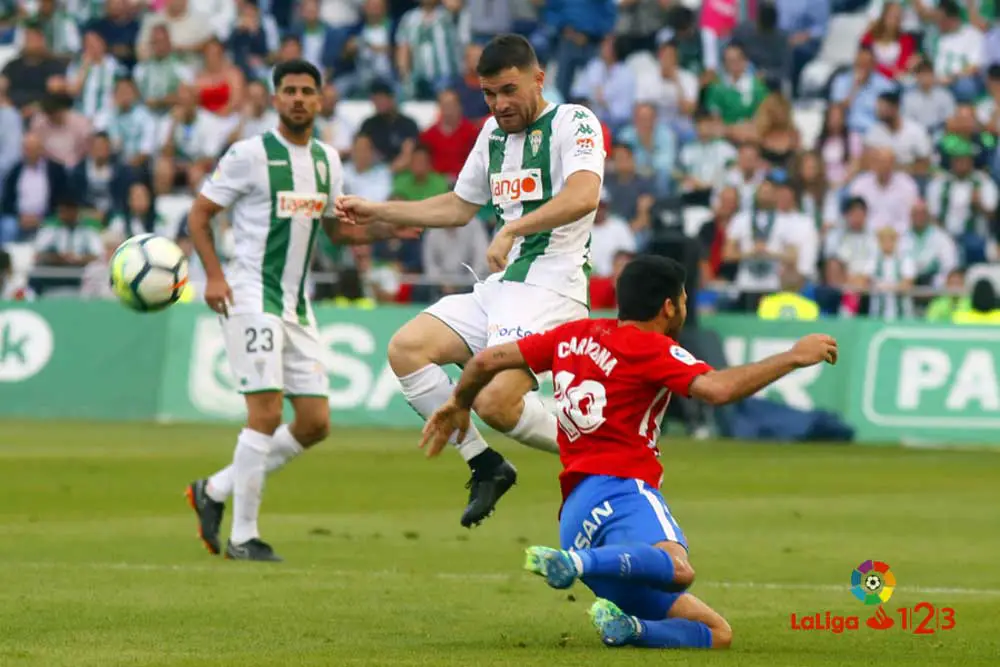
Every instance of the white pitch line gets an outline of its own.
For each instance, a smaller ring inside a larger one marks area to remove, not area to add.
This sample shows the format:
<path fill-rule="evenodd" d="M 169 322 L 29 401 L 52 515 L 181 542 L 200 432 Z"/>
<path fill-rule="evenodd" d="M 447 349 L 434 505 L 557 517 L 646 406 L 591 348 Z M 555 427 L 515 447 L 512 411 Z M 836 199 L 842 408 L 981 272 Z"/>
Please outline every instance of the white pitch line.
<path fill-rule="evenodd" d="M 508 581 L 522 574 L 518 572 L 505 573 L 475 573 L 443 572 L 421 573 L 392 570 L 353 570 L 294 567 L 272 564 L 244 568 L 236 563 L 217 566 L 208 566 L 189 564 L 163 564 L 115 562 L 70 563 L 52 562 L 0 562 L 0 566 L 7 568 L 70 570 L 83 569 L 110 571 L 163 572 L 259 575 L 267 576 L 278 575 L 298 576 L 361 577 L 379 578 L 396 577 L 430 577 L 435 579 L 484 582 Z M 778 590 L 795 590 L 819 592 L 841 592 L 848 589 L 848 585 L 738 581 L 698 581 L 695 587 L 718 588 Z M 896 591 L 920 594 L 943 595 L 1000 596 L 1000 589 L 984 588 L 897 586 Z"/>

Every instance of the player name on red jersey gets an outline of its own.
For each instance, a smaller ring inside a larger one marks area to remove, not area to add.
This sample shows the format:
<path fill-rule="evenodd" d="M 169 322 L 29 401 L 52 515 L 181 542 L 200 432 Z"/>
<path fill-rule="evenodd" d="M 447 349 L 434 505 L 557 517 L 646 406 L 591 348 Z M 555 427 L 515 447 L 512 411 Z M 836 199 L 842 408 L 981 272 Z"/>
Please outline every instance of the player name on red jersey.
<path fill-rule="evenodd" d="M 580 338 L 573 337 L 568 341 L 558 343 L 557 354 L 559 358 L 565 358 L 572 355 L 587 356 L 595 363 L 606 376 L 609 376 L 619 361 L 610 352 L 590 337 Z"/>

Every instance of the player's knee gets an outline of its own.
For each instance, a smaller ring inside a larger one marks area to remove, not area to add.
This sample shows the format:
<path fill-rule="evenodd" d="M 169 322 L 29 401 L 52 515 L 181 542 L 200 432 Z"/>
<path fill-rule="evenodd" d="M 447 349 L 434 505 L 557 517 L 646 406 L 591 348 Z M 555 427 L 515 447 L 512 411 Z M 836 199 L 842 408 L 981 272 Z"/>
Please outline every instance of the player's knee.
<path fill-rule="evenodd" d="M 263 409 L 249 412 L 247 420 L 248 427 L 252 430 L 267 435 L 273 435 L 282 422 L 282 415 L 280 409 L 276 411 Z"/>
<path fill-rule="evenodd" d="M 328 437 L 330 432 L 330 423 L 329 418 L 316 417 L 302 424 L 297 439 L 304 448 L 308 448 L 317 445 Z"/>
<path fill-rule="evenodd" d="M 507 433 L 516 427 L 520 418 L 522 407 L 522 395 L 513 395 L 502 385 L 495 382 L 486 387 L 475 400 L 474 409 L 477 415 L 492 428 L 503 433 Z"/>
<path fill-rule="evenodd" d="M 672 556 L 674 563 L 674 581 L 677 585 L 686 589 L 690 587 L 694 583 L 695 577 L 695 571 L 688 560 Z"/>
<path fill-rule="evenodd" d="M 402 377 L 415 372 L 430 363 L 425 347 L 424 341 L 410 325 L 406 325 L 391 337 L 388 347 L 388 358 L 390 365 L 397 377 Z"/>
<path fill-rule="evenodd" d="M 717 620 L 708 626 L 712 634 L 712 649 L 727 649 L 731 647 L 733 636 L 733 632 L 731 627 L 726 620 L 719 616 Z"/>

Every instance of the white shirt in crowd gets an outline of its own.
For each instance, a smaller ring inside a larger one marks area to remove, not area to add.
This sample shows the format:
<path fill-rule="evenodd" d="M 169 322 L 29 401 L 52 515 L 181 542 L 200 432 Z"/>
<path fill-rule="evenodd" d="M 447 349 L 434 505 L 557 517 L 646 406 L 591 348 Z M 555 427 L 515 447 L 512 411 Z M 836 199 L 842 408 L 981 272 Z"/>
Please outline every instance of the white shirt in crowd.
<path fill-rule="evenodd" d="M 940 78 L 954 76 L 971 66 L 979 67 L 982 63 L 983 51 L 983 32 L 972 26 L 967 24 L 952 33 L 941 34 L 938 39 L 934 62 L 934 71 L 936 76 Z"/>
<path fill-rule="evenodd" d="M 103 246 L 99 232 L 94 228 L 83 225 L 72 227 L 60 225 L 45 225 L 39 229 L 35 239 L 35 245 L 37 253 L 54 252 L 60 254 L 74 254 L 81 257 L 90 256 L 97 257 L 103 255 Z"/>
<path fill-rule="evenodd" d="M 894 132 L 887 124 L 880 122 L 873 125 L 866 135 L 864 141 L 865 145 L 873 148 L 888 147 L 892 149 L 900 166 L 906 167 L 921 159 L 930 159 L 933 149 L 931 139 L 926 128 L 916 121 L 905 117 L 900 119 L 900 128 Z"/>
<path fill-rule="evenodd" d="M 981 213 L 973 214 L 972 201 L 973 193 L 978 191 L 981 205 L 991 212 L 995 212 L 998 205 L 998 189 L 992 178 L 981 172 L 974 172 L 962 180 L 953 174 L 942 174 L 932 179 L 927 191 L 927 201 L 928 209 L 932 217 L 940 221 L 945 230 L 951 235 L 960 235 L 969 231 L 986 235 L 988 223 L 987 219 L 992 213 L 985 216 Z"/>
<path fill-rule="evenodd" d="M 912 297 L 901 296 L 891 291 L 905 280 L 914 280 L 917 275 L 916 265 L 913 258 L 903 253 L 899 246 L 893 255 L 886 255 L 879 249 L 866 265 L 864 273 L 871 281 L 869 316 L 887 320 L 913 317 Z"/>
<path fill-rule="evenodd" d="M 686 70 L 678 68 L 674 79 L 668 79 L 659 74 L 655 76 L 643 77 L 639 79 L 636 94 L 636 103 L 650 103 L 657 109 L 658 119 L 667 121 L 680 117 L 681 102 L 696 102 L 699 94 L 699 82 L 697 76 Z"/>
<path fill-rule="evenodd" d="M 957 247 L 952 237 L 937 225 L 931 223 L 920 232 L 911 230 L 904 235 L 900 242 L 900 253 L 913 259 L 917 277 L 930 273 L 934 274 L 930 285 L 936 288 L 943 287 L 950 272 L 958 266 L 958 252 Z"/>
<path fill-rule="evenodd" d="M 895 171 L 885 186 L 879 183 L 876 175 L 872 172 L 866 172 L 858 176 L 850 188 L 850 195 L 863 198 L 868 207 L 869 230 L 875 232 L 884 227 L 894 227 L 901 236 L 910 228 L 911 211 L 920 197 L 918 187 L 913 178 L 904 172 Z"/>
<path fill-rule="evenodd" d="M 780 289 L 779 261 L 753 258 L 746 256 L 753 252 L 757 237 L 764 241 L 768 250 L 773 253 L 782 253 L 791 246 L 796 250 L 796 267 L 799 274 L 808 278 L 814 277 L 818 255 L 818 235 L 811 220 L 800 212 L 780 212 L 758 211 L 752 209 L 736 214 L 726 231 L 727 241 L 735 241 L 744 257 L 740 262 L 735 283 L 741 289 L 748 291 L 775 291 Z"/>
<path fill-rule="evenodd" d="M 831 232 L 826 238 L 824 246 L 824 257 L 838 259 L 845 267 L 845 271 L 848 276 L 859 275 L 867 275 L 867 270 L 877 251 L 877 242 L 874 235 L 866 231 L 859 232 L 848 229 L 838 229 Z"/>
<path fill-rule="evenodd" d="M 628 223 L 620 217 L 609 213 L 604 222 L 599 224 L 595 223 L 591 235 L 591 260 L 594 275 L 600 277 L 607 277 L 613 274 L 614 256 L 620 251 L 636 252 L 637 246 L 634 233 Z"/>

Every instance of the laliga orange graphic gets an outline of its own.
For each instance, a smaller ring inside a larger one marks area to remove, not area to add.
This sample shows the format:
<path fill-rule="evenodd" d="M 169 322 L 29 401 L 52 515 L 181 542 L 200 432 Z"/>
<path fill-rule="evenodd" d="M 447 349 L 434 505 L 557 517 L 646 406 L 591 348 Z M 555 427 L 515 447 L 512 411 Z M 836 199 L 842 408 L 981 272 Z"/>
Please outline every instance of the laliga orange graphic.
<path fill-rule="evenodd" d="M 894 615 L 882 606 L 892 597 L 897 582 L 888 564 L 882 561 L 866 560 L 853 570 L 851 576 L 851 594 L 865 605 L 878 605 L 873 615 L 865 621 L 865 626 L 876 631 L 888 630 L 898 626 L 902 630 L 918 635 L 928 635 L 951 630 L 956 626 L 955 611 L 952 607 L 938 607 L 927 601 L 920 602 L 912 607 L 897 607 Z M 848 630 L 860 630 L 860 616 L 853 615 L 841 616 L 828 610 L 808 615 L 791 614 L 790 623 L 791 630 L 812 631 L 823 631 L 840 634 Z"/>

